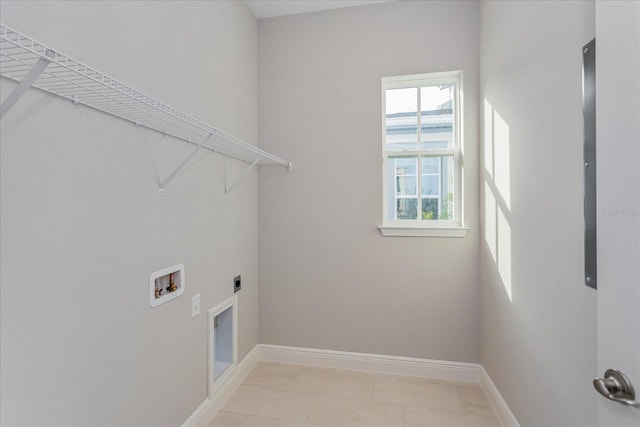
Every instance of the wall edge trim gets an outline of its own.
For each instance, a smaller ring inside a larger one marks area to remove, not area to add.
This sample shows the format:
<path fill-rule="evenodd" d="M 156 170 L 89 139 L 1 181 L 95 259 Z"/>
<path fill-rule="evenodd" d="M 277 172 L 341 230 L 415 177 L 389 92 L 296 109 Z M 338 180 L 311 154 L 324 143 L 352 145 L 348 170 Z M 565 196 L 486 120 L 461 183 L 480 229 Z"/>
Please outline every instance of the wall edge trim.
<path fill-rule="evenodd" d="M 483 366 L 480 366 L 480 384 L 493 408 L 496 415 L 504 427 L 520 427 L 520 425 L 496 386 Z"/>

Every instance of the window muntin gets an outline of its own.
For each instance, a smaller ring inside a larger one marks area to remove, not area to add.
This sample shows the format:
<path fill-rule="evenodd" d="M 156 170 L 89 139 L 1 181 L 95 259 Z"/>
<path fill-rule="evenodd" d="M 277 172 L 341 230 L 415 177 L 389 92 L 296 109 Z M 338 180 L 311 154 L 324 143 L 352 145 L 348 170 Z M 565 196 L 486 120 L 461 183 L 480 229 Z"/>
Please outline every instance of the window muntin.
<path fill-rule="evenodd" d="M 452 72 L 388 78 L 383 79 L 382 93 L 383 107 L 384 207 L 384 225 L 455 226 L 461 226 L 460 194 L 460 108 L 461 72 Z"/>

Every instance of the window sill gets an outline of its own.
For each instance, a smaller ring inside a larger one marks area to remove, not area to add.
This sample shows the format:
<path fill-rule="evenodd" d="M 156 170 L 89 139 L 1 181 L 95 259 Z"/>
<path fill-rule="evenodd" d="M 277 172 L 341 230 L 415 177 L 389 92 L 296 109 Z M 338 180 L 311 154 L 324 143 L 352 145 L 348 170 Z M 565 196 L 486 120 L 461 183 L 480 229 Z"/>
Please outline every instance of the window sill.
<path fill-rule="evenodd" d="M 413 226 L 379 226 L 378 228 L 383 236 L 388 237 L 446 237 L 461 238 L 465 237 L 469 229 L 468 227 L 435 227 Z"/>

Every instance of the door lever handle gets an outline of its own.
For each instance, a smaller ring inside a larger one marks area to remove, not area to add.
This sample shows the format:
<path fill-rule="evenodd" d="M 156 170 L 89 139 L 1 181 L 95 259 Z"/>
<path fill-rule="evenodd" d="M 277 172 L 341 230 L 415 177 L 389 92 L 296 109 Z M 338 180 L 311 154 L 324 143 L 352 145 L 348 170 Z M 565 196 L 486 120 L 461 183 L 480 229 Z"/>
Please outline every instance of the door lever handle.
<path fill-rule="evenodd" d="M 608 369 L 605 373 L 604 378 L 595 378 L 593 381 L 594 388 L 602 395 L 608 399 L 625 405 L 640 408 L 640 402 L 635 401 L 635 391 L 629 379 L 620 371 L 613 369 Z"/>

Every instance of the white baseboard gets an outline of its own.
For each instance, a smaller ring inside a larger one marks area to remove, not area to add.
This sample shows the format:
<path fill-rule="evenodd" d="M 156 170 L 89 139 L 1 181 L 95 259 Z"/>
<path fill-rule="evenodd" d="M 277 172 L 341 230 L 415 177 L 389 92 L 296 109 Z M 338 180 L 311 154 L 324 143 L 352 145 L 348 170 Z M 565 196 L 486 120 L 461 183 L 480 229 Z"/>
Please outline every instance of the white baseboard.
<path fill-rule="evenodd" d="M 251 351 L 237 366 L 237 368 L 223 385 L 217 390 L 212 398 L 207 398 L 182 425 L 182 427 L 206 427 L 224 405 L 237 388 L 244 380 L 250 372 L 260 360 L 259 346 L 255 346 Z"/>
<path fill-rule="evenodd" d="M 263 361 L 352 370 L 388 374 L 412 376 L 444 380 L 477 383 L 481 385 L 497 416 L 505 427 L 521 427 L 485 369 L 480 364 L 423 359 L 360 353 L 259 344 L 239 363 L 236 371 L 211 399 L 206 399 L 184 423 L 181 427 L 206 427 L 258 362 Z"/>
<path fill-rule="evenodd" d="M 481 365 L 480 378 L 480 383 L 492 406 L 496 415 L 505 427 L 520 427 L 518 422 L 485 369 Z"/>
<path fill-rule="evenodd" d="M 348 352 L 283 346 L 259 344 L 260 360 L 265 361 L 333 368 L 380 373 L 421 377 L 444 380 L 480 383 L 480 364 L 455 362 L 382 355 Z"/>

